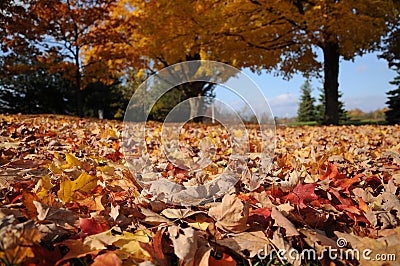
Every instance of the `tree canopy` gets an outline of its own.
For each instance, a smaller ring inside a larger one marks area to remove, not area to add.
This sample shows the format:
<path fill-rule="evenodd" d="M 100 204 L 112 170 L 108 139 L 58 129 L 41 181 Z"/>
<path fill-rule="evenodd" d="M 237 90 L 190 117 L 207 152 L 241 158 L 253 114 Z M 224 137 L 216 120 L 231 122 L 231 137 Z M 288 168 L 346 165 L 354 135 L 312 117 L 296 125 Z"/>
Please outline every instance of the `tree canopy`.
<path fill-rule="evenodd" d="M 378 49 L 383 37 L 398 23 L 399 15 L 399 1 L 332 1 L 328 0 L 310 1 L 280 1 L 278 5 L 275 1 L 244 1 L 233 1 L 238 10 L 232 21 L 241 21 L 240 17 L 246 20 L 237 27 L 231 27 L 228 34 L 236 37 L 237 45 L 244 47 L 243 51 L 250 50 L 250 54 L 256 54 L 256 50 L 273 50 L 279 47 L 281 61 L 277 62 L 279 69 L 287 75 L 299 71 L 305 73 L 317 73 L 322 69 L 324 80 L 324 89 L 326 97 L 325 114 L 326 124 L 335 124 L 339 123 L 338 80 L 340 59 L 351 60 L 356 56 Z M 264 69 L 270 58 L 260 56 L 265 64 L 251 60 L 245 66 L 252 66 L 257 69 Z M 321 50 L 323 55 L 321 59 L 316 56 L 317 49 Z M 276 60 L 276 56 L 271 60 Z"/>
<path fill-rule="evenodd" d="M 389 123 L 396 124 L 394 123 L 400 124 L 400 24 L 398 24 L 393 27 L 393 30 L 389 36 L 385 39 L 384 43 L 383 52 L 379 57 L 386 59 L 388 62 L 389 67 L 396 71 L 398 75 L 389 83 L 397 87 L 387 92 L 388 98 L 387 102 L 389 109 L 385 113 L 386 119 Z"/>
<path fill-rule="evenodd" d="M 4 64 L 4 71 L 6 75 L 11 73 L 27 71 L 27 67 L 31 72 L 33 67 L 39 64 L 47 66 L 48 72 L 61 73 L 64 78 L 71 80 L 76 91 L 78 113 L 82 116 L 83 96 L 81 92 L 89 83 L 100 81 L 107 83 L 112 83 L 114 79 L 110 78 L 102 63 L 98 61 L 85 62 L 84 51 L 88 50 L 101 41 L 96 32 L 91 29 L 101 23 L 107 18 L 111 7 L 115 1 L 111 0 L 58 0 L 54 1 L 38 0 L 32 1 L 25 0 L 21 1 L 12 1 L 3 15 L 2 19 L 5 23 L 2 49 L 6 55 L 8 64 Z M 26 65 L 15 59 L 22 55 L 28 56 L 32 64 Z"/>
<path fill-rule="evenodd" d="M 107 43 L 92 51 L 91 56 L 107 55 L 111 49 L 118 49 L 118 63 L 149 70 L 156 70 L 181 61 L 197 59 L 210 59 L 225 62 L 238 67 L 249 67 L 254 71 L 275 71 L 288 77 L 297 72 L 318 75 L 322 70 L 324 78 L 324 89 L 326 97 L 325 113 L 326 123 L 336 125 L 339 121 L 338 80 L 340 59 L 351 60 L 357 56 L 378 49 L 383 38 L 392 30 L 392 26 L 398 22 L 399 14 L 399 1 L 376 0 L 356 1 L 332 1 L 328 0 L 308 1 L 269 1 L 256 1 L 239 0 L 223 3 L 211 1 L 144 1 L 126 0 L 119 3 L 112 13 L 111 19 L 101 27 L 111 29 L 120 36 L 119 41 L 112 37 Z M 323 57 L 318 59 L 316 51 L 322 50 Z"/>
<path fill-rule="evenodd" d="M 338 80 L 340 59 L 351 60 L 358 56 L 378 49 L 386 36 L 395 39 L 396 26 L 399 20 L 399 1 L 389 0 L 342 1 L 320 0 L 303 1 L 249 0 L 220 1 L 154 0 L 145 1 L 133 0 L 21 0 L 2 4 L 4 9 L 0 17 L 3 24 L 1 49 L 11 58 L 17 54 L 28 54 L 32 59 L 46 64 L 49 70 L 60 73 L 71 80 L 79 92 L 89 84 L 99 82 L 110 85 L 116 78 L 132 70 L 141 78 L 165 67 L 187 60 L 215 60 L 241 68 L 248 67 L 259 73 L 264 71 L 277 73 L 289 78 L 295 73 L 318 76 L 323 72 L 326 99 L 325 112 L 326 124 L 335 124 L 339 122 Z M 186 98 L 200 95 L 211 95 L 213 87 L 206 84 L 189 84 L 181 88 Z M 22 66 L 9 63 L 3 72 L 8 75 L 11 70 L 24 71 Z M 77 93 L 79 105 L 83 102 L 81 93 Z M 317 50 L 322 51 L 322 57 L 317 56 Z"/>

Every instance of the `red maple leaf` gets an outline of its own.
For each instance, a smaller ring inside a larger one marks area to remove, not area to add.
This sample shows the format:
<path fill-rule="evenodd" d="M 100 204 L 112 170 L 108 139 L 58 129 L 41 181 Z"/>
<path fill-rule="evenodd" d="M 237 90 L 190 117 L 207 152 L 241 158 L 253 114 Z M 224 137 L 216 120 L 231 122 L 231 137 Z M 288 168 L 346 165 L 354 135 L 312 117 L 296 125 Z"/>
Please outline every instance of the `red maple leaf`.
<path fill-rule="evenodd" d="M 81 235 L 86 236 L 100 233 L 105 231 L 109 229 L 109 228 L 108 224 L 104 221 L 102 222 L 98 221 L 94 218 L 80 218 L 79 226 L 81 230 Z"/>
<path fill-rule="evenodd" d="M 334 181 L 333 186 L 339 188 L 340 190 L 344 190 L 346 194 L 350 194 L 349 193 L 348 189 L 354 184 L 360 182 L 360 178 L 364 176 L 364 174 L 358 174 L 352 178 L 348 178 L 338 179 Z"/>
<path fill-rule="evenodd" d="M 340 202 L 341 203 L 334 206 L 337 210 L 342 211 L 351 219 L 357 222 L 362 222 L 369 223 L 369 222 L 364 215 L 362 210 L 361 207 L 356 205 L 351 198 L 343 197 L 341 196 L 339 192 L 332 188 L 328 188 L 328 192 L 334 195 Z"/>
<path fill-rule="evenodd" d="M 349 212 L 346 211 L 345 213 L 349 216 L 349 218 L 356 222 L 362 222 L 368 224 L 370 224 L 369 220 L 363 215 L 356 214 Z"/>
<path fill-rule="evenodd" d="M 284 194 L 282 190 L 276 185 L 273 184 L 271 188 L 267 190 L 266 189 L 266 194 L 274 199 L 278 199 L 284 196 Z"/>
<path fill-rule="evenodd" d="M 285 195 L 285 200 L 289 201 L 291 203 L 296 205 L 296 204 L 300 206 L 300 208 L 305 208 L 307 207 L 304 202 L 304 201 L 309 202 L 316 200 L 319 198 L 314 192 L 316 187 L 319 185 L 315 184 L 305 184 L 307 185 L 298 184 L 286 197 Z"/>
<path fill-rule="evenodd" d="M 107 154 L 105 157 L 108 159 L 112 160 L 113 162 L 117 162 L 121 160 L 123 158 L 123 154 L 119 151 L 118 150 L 112 153 Z"/>
<path fill-rule="evenodd" d="M 188 176 L 187 177 L 188 170 L 175 166 L 170 162 L 169 162 L 165 169 L 163 176 L 165 177 L 169 176 L 174 177 L 181 181 L 183 180 L 187 180 Z"/>
<path fill-rule="evenodd" d="M 265 218 L 270 217 L 271 213 L 270 209 L 263 207 L 262 208 L 254 209 L 255 210 L 250 210 L 249 216 L 255 215 L 264 216 Z"/>

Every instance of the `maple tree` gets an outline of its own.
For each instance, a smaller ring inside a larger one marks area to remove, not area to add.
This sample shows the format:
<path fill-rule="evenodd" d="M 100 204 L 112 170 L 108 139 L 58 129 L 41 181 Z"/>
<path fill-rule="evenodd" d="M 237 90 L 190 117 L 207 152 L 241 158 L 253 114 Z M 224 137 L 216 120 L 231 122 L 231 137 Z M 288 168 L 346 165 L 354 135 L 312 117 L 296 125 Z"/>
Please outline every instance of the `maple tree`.
<path fill-rule="evenodd" d="M 74 111 L 74 106 L 67 101 L 73 97 L 71 82 L 62 78 L 62 74 L 58 73 L 49 73 L 45 65 L 42 66 L 37 66 L 35 70 L 28 71 L 0 78 L 0 99 L 0 112 L 7 113 L 16 113 L 20 112 L 25 113 L 66 113 Z M 4 63 L 0 64 L 3 67 Z"/>
<path fill-rule="evenodd" d="M 210 13 L 216 5 L 210 2 L 182 1 L 141 1 L 129 0 L 119 2 L 110 12 L 111 16 L 94 30 L 105 34 L 101 37 L 106 41 L 87 51 L 85 55 L 88 60 L 97 60 L 101 58 L 107 61 L 111 70 L 120 75 L 125 75 L 135 71 L 137 79 L 141 79 L 163 68 L 185 61 L 209 59 L 207 53 L 207 44 L 203 41 L 205 33 L 210 31 L 210 27 L 217 21 L 217 13 L 213 11 L 214 16 L 213 20 Z M 198 81 L 180 85 L 171 93 L 160 100 L 154 108 L 152 113 L 153 119 L 159 119 L 165 117 L 165 113 L 175 106 L 173 97 L 182 101 L 192 97 L 203 96 L 213 97 L 214 84 Z M 213 39 L 207 38 L 207 42 Z M 204 101 L 204 105 L 209 104 Z"/>
<path fill-rule="evenodd" d="M 211 2 L 189 1 L 151 1 L 123 0 L 110 10 L 111 16 L 101 25 L 95 28 L 100 32 L 107 32 L 104 43 L 97 46 L 87 53 L 88 57 L 96 58 L 101 56 L 111 61 L 115 71 L 120 71 L 124 68 L 131 67 L 138 71 L 137 76 L 143 76 L 148 72 L 152 74 L 156 71 L 174 64 L 185 61 L 210 59 L 211 54 L 208 50 L 208 42 L 217 42 L 210 37 L 212 33 L 212 27 L 216 27 L 219 20 L 218 12 L 213 12 L 219 5 Z"/>
<path fill-rule="evenodd" d="M 2 42 L 0 43 L 0 47 L 3 53 L 7 53 L 22 54 L 31 52 L 31 53 L 35 51 L 32 46 L 31 42 L 34 38 L 34 36 L 30 30 L 32 25 L 31 23 L 32 19 L 28 11 L 29 1 L 25 0 L 20 1 L 2 1 L 1 5 L 0 20 L 2 24 L 0 28 L 1 38 Z M 0 73 L 4 76 L 4 69 Z M 9 50 L 12 46 L 12 51 Z"/>
<path fill-rule="evenodd" d="M 325 113 L 325 92 L 323 88 L 317 88 L 320 92 L 318 100 L 319 103 L 316 105 L 317 119 L 320 124 L 321 124 L 326 120 L 324 119 Z M 349 120 L 348 112 L 345 110 L 344 103 L 341 99 L 342 95 L 343 97 L 343 92 L 339 90 L 338 94 L 339 112 L 339 122 L 341 123 L 345 122 Z"/>
<path fill-rule="evenodd" d="M 399 15 L 399 1 L 280 1 L 278 5 L 273 1 L 232 1 L 232 15 L 226 35 L 235 37 L 236 47 L 243 47 L 243 66 L 251 66 L 257 70 L 263 69 L 275 63 L 279 64 L 280 69 L 287 75 L 299 71 L 306 73 L 315 73 L 322 67 L 324 75 L 324 89 L 326 97 L 325 114 L 325 124 L 339 124 L 338 80 L 340 59 L 351 60 L 355 57 L 378 49 L 381 41 L 398 21 Z M 269 58 L 262 54 L 254 60 L 244 58 L 245 53 L 257 55 L 257 51 L 265 51 Z M 278 55 L 271 58 L 273 49 L 279 49 Z M 318 58 L 316 52 L 318 48 L 322 53 L 322 58 Z"/>
<path fill-rule="evenodd" d="M 4 72 L 8 73 L 21 72 L 35 66 L 35 63 L 26 66 L 17 60 L 11 60 L 17 56 L 26 55 L 32 62 L 38 62 L 45 65 L 50 72 L 62 73 L 63 77 L 72 81 L 76 91 L 78 114 L 83 115 L 83 98 L 82 91 L 89 83 L 100 81 L 108 84 L 114 80 L 109 74 L 105 65 L 100 60 L 95 62 L 85 62 L 83 51 L 90 48 L 93 44 L 101 41 L 91 29 L 102 22 L 106 17 L 110 8 L 115 1 L 111 0 L 77 0 L 39 1 L 12 1 L 5 13 L 1 18 L 5 25 L 2 39 L 3 43 L 2 48 L 7 57 L 11 58 L 5 66 Z"/>
<path fill-rule="evenodd" d="M 397 22 L 399 6 L 397 1 L 278 1 L 248 1 L 244 0 L 230 1 L 224 4 L 208 1 L 142 1 L 128 0 L 119 2 L 118 6 L 112 11 L 111 19 L 100 27 L 103 32 L 107 31 L 108 41 L 88 52 L 92 58 L 104 57 L 112 61 L 117 72 L 128 66 L 141 70 L 139 74 L 149 73 L 182 61 L 206 59 L 224 62 L 240 68 L 249 67 L 254 71 L 276 71 L 288 77 L 299 71 L 306 75 L 318 73 L 322 68 L 324 75 L 324 89 L 326 97 L 324 123 L 335 124 L 339 122 L 338 80 L 340 59 L 351 60 L 360 55 L 378 49 L 381 41 Z M 205 92 L 203 83 L 191 93 L 189 85 L 184 90 L 192 97 Z M 318 48 L 322 53 L 322 58 L 317 57 Z"/>

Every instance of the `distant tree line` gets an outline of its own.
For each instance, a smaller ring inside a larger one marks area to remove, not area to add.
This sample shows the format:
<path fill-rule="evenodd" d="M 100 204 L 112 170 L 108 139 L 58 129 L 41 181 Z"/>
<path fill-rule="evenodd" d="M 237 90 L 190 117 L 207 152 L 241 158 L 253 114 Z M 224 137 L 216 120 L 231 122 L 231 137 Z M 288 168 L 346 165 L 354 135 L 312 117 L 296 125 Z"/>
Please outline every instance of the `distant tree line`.
<path fill-rule="evenodd" d="M 339 103 L 340 109 L 339 111 L 340 123 L 364 121 L 377 122 L 386 120 L 387 123 L 394 124 L 400 124 L 400 76 L 397 76 L 390 84 L 398 87 L 387 92 L 388 95 L 387 108 L 378 109 L 374 111 L 365 112 L 358 108 L 350 110 L 345 110 L 344 104 L 340 99 L 343 93 L 339 92 Z M 311 95 L 313 88 L 308 80 L 300 87 L 301 94 L 296 118 L 297 122 L 316 122 L 319 124 L 323 124 L 324 106 L 325 97 L 323 89 L 319 89 L 320 94 L 319 95 L 318 101 Z M 292 122 L 293 119 L 286 118 L 285 120 Z"/>
<path fill-rule="evenodd" d="M 123 95 L 127 85 L 124 85 L 116 78 L 112 84 L 105 84 L 99 81 L 88 83 L 84 91 L 78 93 L 74 88 L 73 82 L 69 79 L 64 77 L 61 72 L 50 71 L 45 64 L 36 64 L 35 67 L 31 67 L 25 71 L 16 73 L 0 78 L 0 113 L 23 113 L 38 114 L 49 113 L 58 114 L 79 115 L 78 104 L 81 104 L 80 109 L 86 117 L 97 117 L 100 109 L 103 113 L 103 117 L 110 119 L 117 118 L 122 118 L 126 107 L 129 100 L 128 95 Z M 5 63 L 5 57 L 0 58 L 1 65 Z M 82 97 L 82 102 L 80 103 L 78 97 Z"/>
<path fill-rule="evenodd" d="M 347 112 L 349 119 L 355 121 L 360 121 L 364 120 L 373 121 L 379 122 L 377 121 L 385 121 L 386 117 L 385 115 L 386 113 L 389 109 L 385 107 L 386 108 L 379 109 L 379 108 L 373 111 L 365 112 L 357 108 L 349 110 Z"/>

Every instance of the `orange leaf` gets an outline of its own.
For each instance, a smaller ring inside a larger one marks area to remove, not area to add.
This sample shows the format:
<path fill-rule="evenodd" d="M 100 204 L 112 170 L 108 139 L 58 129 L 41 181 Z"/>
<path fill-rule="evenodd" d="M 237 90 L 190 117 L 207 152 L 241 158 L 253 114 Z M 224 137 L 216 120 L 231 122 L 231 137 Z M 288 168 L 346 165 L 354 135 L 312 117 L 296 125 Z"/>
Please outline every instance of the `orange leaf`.
<path fill-rule="evenodd" d="M 219 259 L 219 260 L 211 256 L 209 258 L 209 266 L 236 266 L 237 264 L 235 260 L 229 255 L 225 253 L 224 252 L 221 259 Z"/>
<path fill-rule="evenodd" d="M 115 253 L 111 252 L 107 252 L 107 253 L 99 255 L 94 260 L 94 264 L 93 262 L 92 266 L 118 266 L 122 265 L 122 261 Z"/>
<path fill-rule="evenodd" d="M 344 178 L 347 177 L 343 174 L 340 174 L 338 171 L 337 166 L 331 163 L 328 163 L 326 173 L 318 178 L 321 180 L 330 179 L 332 180 Z"/>
<path fill-rule="evenodd" d="M 369 209 L 369 208 L 368 206 L 362 198 L 359 198 L 359 208 L 365 212 L 363 213 L 367 213 Z"/>

